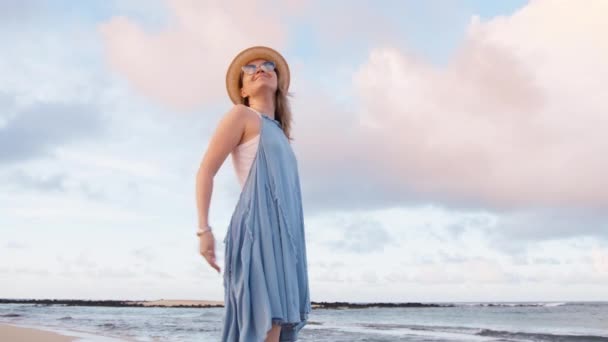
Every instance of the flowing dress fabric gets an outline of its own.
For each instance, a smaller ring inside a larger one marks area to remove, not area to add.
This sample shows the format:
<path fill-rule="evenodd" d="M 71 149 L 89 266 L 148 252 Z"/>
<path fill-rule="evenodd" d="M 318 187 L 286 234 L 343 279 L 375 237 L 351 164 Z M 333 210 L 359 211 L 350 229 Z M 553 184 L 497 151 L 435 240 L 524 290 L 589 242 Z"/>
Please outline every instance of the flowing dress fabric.
<path fill-rule="evenodd" d="M 296 157 L 278 121 L 258 112 L 261 121 L 259 142 L 255 156 L 231 219 L 225 239 L 225 266 L 223 282 L 225 292 L 222 342 L 263 342 L 273 324 L 282 324 L 279 341 L 296 341 L 300 330 L 307 322 L 311 308 L 309 288 L 303 213 L 300 184 Z"/>

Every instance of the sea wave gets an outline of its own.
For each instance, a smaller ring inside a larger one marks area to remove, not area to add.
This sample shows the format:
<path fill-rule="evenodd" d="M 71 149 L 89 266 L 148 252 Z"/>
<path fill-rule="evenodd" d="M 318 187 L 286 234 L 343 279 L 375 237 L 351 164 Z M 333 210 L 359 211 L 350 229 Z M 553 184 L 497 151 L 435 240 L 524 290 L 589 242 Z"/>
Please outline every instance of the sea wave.
<path fill-rule="evenodd" d="M 512 302 L 514 303 L 504 302 L 489 302 L 487 303 L 462 303 L 461 305 L 465 306 L 488 307 L 556 307 L 570 304 L 567 302 L 538 302 L 524 303 L 520 303 Z"/>
<path fill-rule="evenodd" d="M 529 341 L 540 341 L 538 342 L 547 341 L 574 342 L 584 341 L 585 342 L 608 342 L 608 336 L 588 335 L 572 335 L 558 334 L 542 333 L 520 332 L 501 331 L 499 330 L 483 329 L 475 335 L 484 336 L 496 337 L 508 339 L 515 339 Z"/>
<path fill-rule="evenodd" d="M 384 324 L 378 323 L 376 324 L 359 324 L 359 326 L 374 330 L 382 331 L 403 329 L 407 329 L 411 331 L 418 331 L 442 333 L 448 333 L 458 335 L 465 335 L 479 337 L 490 337 L 499 339 L 525 341 L 535 341 L 540 342 L 549 341 L 572 342 L 578 342 L 582 341 L 589 342 L 608 342 L 608 336 L 585 334 L 580 335 L 572 334 L 543 333 L 535 332 L 513 331 L 496 330 L 487 328 L 458 326 L 433 326 L 423 325 L 401 324 Z"/>

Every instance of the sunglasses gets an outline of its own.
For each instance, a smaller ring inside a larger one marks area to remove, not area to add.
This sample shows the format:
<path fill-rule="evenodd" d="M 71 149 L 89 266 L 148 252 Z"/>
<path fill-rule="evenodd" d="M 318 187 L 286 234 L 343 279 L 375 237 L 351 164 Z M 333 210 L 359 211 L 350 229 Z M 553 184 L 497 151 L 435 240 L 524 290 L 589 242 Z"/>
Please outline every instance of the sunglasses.
<path fill-rule="evenodd" d="M 262 63 L 261 63 L 259 67 L 264 71 L 266 72 L 270 72 L 274 71 L 276 66 L 274 62 L 270 61 L 266 61 Z M 256 73 L 258 67 L 256 65 L 252 64 L 248 64 L 241 67 L 241 68 L 243 72 L 249 75 L 252 75 Z"/>

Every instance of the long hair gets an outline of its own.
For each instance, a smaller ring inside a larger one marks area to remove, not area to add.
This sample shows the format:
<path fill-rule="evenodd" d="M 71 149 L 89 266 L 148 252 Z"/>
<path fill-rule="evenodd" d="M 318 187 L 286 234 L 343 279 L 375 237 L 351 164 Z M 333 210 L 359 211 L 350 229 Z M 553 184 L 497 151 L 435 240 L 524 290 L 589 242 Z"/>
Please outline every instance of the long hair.
<path fill-rule="evenodd" d="M 290 141 L 294 140 L 291 134 L 291 125 L 293 118 L 290 103 L 288 96 L 293 97 L 292 93 L 286 91 L 279 86 L 281 82 L 279 81 L 281 77 L 277 68 L 274 69 L 277 76 L 277 89 L 274 96 L 275 114 L 275 118 L 281 125 L 281 127 L 285 135 Z M 249 106 L 249 98 L 240 97 L 240 103 Z M 243 88 L 243 72 L 241 70 L 239 80 L 239 88 Z"/>

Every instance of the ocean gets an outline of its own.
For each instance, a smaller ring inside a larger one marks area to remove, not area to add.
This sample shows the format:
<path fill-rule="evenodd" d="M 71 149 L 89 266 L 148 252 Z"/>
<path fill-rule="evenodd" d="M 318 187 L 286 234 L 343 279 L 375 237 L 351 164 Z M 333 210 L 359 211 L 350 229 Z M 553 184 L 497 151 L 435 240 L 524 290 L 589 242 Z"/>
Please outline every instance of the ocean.
<path fill-rule="evenodd" d="M 608 341 L 608 302 L 516 302 L 508 303 L 499 302 L 495 303 L 440 303 L 454 305 L 454 307 L 313 309 L 308 323 L 301 332 L 299 341 L 329 342 L 442 341 L 542 341 L 579 342 Z M 126 341 L 177 341 L 220 342 L 223 308 L 127 307 L 102 307 L 24 304 L 0 304 L 0 322 L 25 326 L 42 327 L 59 332 L 77 332 L 83 341 L 97 342 Z"/>

